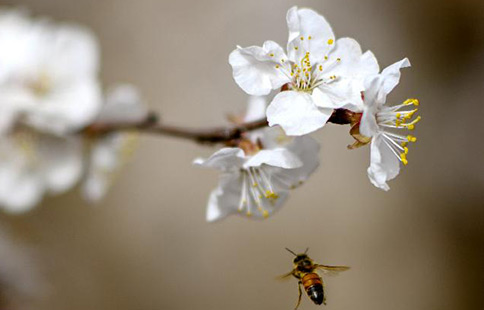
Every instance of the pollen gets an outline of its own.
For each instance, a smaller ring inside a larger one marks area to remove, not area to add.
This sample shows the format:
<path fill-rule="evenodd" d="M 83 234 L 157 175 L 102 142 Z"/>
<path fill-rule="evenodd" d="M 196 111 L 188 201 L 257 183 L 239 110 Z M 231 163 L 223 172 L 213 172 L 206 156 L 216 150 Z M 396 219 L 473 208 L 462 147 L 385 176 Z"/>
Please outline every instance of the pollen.
<path fill-rule="evenodd" d="M 263 210 L 263 212 L 262 213 L 264 218 L 267 219 L 269 216 L 269 212 L 267 210 Z"/>
<path fill-rule="evenodd" d="M 400 158 L 403 164 L 406 165 L 408 164 L 408 159 L 407 161 L 406 155 L 405 153 L 401 153 L 400 156 Z"/>
<path fill-rule="evenodd" d="M 334 40 L 332 39 L 330 39 L 326 42 L 330 45 L 332 45 L 334 42 Z"/>
<path fill-rule="evenodd" d="M 406 102 L 405 100 L 403 104 L 406 105 L 410 105 L 419 106 L 419 100 L 414 98 L 409 98 L 411 99 L 407 99 Z"/>
<path fill-rule="evenodd" d="M 417 140 L 417 138 L 415 136 L 409 135 L 408 134 L 407 139 L 409 142 L 416 142 Z"/>

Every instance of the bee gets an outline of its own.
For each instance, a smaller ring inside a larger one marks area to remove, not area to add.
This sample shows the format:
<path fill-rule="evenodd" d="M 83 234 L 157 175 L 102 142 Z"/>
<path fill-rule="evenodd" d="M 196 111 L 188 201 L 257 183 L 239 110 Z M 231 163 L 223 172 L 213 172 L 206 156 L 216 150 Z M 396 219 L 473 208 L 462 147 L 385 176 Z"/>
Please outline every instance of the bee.
<path fill-rule="evenodd" d="M 321 276 L 316 272 L 320 270 L 323 274 L 330 275 L 334 275 L 338 273 L 350 269 L 346 266 L 332 266 L 315 263 L 307 254 L 309 249 L 308 247 L 304 253 L 297 254 L 287 248 L 285 249 L 295 256 L 296 256 L 293 262 L 294 266 L 292 271 L 280 277 L 283 278 L 287 278 L 293 275 L 298 281 L 298 289 L 299 295 L 295 310 L 298 308 L 301 302 L 302 294 L 301 286 L 302 286 L 311 300 L 317 305 L 326 304 L 326 296 L 324 290 L 325 286 Z"/>

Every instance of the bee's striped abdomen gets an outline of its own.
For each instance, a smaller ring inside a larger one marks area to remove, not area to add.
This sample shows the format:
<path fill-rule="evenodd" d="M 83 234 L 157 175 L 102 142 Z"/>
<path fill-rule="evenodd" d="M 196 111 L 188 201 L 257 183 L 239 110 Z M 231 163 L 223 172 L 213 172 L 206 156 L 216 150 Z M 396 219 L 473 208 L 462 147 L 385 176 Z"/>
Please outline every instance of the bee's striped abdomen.
<path fill-rule="evenodd" d="M 314 273 L 309 273 L 305 275 L 304 275 L 301 281 L 305 290 L 307 294 L 315 304 L 319 305 L 323 303 L 324 299 L 324 294 L 322 280 L 321 278 L 318 274 Z"/>

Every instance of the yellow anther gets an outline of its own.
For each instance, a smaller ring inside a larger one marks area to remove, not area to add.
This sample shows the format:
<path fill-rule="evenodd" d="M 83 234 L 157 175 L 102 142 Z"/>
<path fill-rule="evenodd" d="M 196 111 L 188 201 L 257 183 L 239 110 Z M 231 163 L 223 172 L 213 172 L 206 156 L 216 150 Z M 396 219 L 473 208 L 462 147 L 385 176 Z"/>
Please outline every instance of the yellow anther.
<path fill-rule="evenodd" d="M 400 118 L 401 117 L 401 113 L 396 113 L 396 118 Z"/>
<path fill-rule="evenodd" d="M 253 183 L 252 185 L 253 187 L 257 187 L 258 185 L 258 183 Z"/>
<path fill-rule="evenodd" d="M 298 50 L 298 46 L 295 46 L 294 49 L 297 50 Z"/>
<path fill-rule="evenodd" d="M 280 59 L 282 60 L 280 61 L 284 63 L 286 61 L 284 59 Z"/>
<path fill-rule="evenodd" d="M 301 35 L 300 40 L 303 41 L 304 39 L 303 35 L 302 37 Z"/>
<path fill-rule="evenodd" d="M 335 42 L 334 41 L 333 39 L 329 39 L 327 43 L 330 45 L 331 45 Z"/>
<path fill-rule="evenodd" d="M 241 209 L 236 210 L 240 213 L 244 210 Z"/>
<path fill-rule="evenodd" d="M 274 54 L 272 53 L 270 53 L 270 57 L 274 57 Z"/>
<path fill-rule="evenodd" d="M 410 99 L 405 100 L 403 104 L 406 105 L 412 105 L 412 104 L 416 106 L 419 106 L 419 100 L 414 98 L 410 98 Z"/>
<path fill-rule="evenodd" d="M 321 65 L 319 65 L 319 70 L 322 71 L 323 71 L 323 66 Z"/>
<path fill-rule="evenodd" d="M 402 147 L 406 147 L 408 144 L 408 142 L 402 142 L 401 145 Z"/>
<path fill-rule="evenodd" d="M 266 210 L 265 209 L 262 213 L 264 218 L 265 218 L 265 219 L 269 217 L 269 212 Z"/>
<path fill-rule="evenodd" d="M 404 147 L 404 153 L 407 154 L 408 154 L 408 150 L 409 151 L 408 147 Z"/>
<path fill-rule="evenodd" d="M 406 155 L 405 153 L 401 153 L 400 156 L 400 158 L 403 164 L 406 165 L 408 164 L 408 159 L 407 161 Z"/>
<path fill-rule="evenodd" d="M 415 136 L 409 135 L 408 134 L 407 139 L 409 142 L 416 142 L 417 140 L 417 138 Z"/>
<path fill-rule="evenodd" d="M 308 40 L 311 40 L 312 38 L 312 36 L 308 36 Z"/>
<path fill-rule="evenodd" d="M 280 68 L 280 65 L 276 65 L 275 68 L 278 69 Z"/>
<path fill-rule="evenodd" d="M 249 217 L 253 216 L 252 215 L 252 212 L 251 211 L 247 211 L 246 215 Z"/>
<path fill-rule="evenodd" d="M 324 56 L 324 59 L 327 60 L 328 60 L 328 56 Z"/>
<path fill-rule="evenodd" d="M 415 125 L 414 124 L 411 124 L 407 125 L 407 128 L 410 130 L 414 130 L 415 129 Z"/>
<path fill-rule="evenodd" d="M 341 58 L 337 58 L 337 61 L 340 62 L 341 60 Z"/>

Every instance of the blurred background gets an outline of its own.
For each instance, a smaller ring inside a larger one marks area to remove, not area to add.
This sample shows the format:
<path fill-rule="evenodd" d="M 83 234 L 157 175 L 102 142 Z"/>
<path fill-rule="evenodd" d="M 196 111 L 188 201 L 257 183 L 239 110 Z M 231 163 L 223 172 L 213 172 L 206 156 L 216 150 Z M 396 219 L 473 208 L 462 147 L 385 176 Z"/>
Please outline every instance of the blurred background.
<path fill-rule="evenodd" d="M 205 223 L 205 207 L 210 190 L 217 185 L 217 172 L 192 167 L 191 162 L 196 156 L 207 156 L 215 149 L 160 136 L 142 136 L 138 151 L 103 203 L 93 206 L 85 204 L 77 190 L 59 197 L 48 198 L 32 212 L 19 216 L 0 215 L 1 224 L 10 239 L 0 244 L 0 302 L 12 299 L 19 309 L 71 310 L 98 309 L 233 309 L 293 309 L 297 296 L 297 281 L 277 282 L 275 277 L 291 270 L 292 257 L 283 247 L 299 252 L 310 246 L 310 256 L 323 264 L 348 264 L 353 269 L 334 278 L 326 278 L 329 309 L 391 310 L 484 309 L 484 47 L 484 2 L 480 0 L 367 0 L 229 1 L 219 0 L 191 1 L 139 0 L 11 0 L 0 4 L 27 7 L 36 15 L 46 15 L 61 21 L 72 21 L 87 25 L 98 35 L 102 49 L 102 79 L 105 87 L 117 82 L 130 82 L 138 86 L 150 107 L 160 112 L 168 123 L 192 126 L 222 125 L 226 114 L 245 111 L 246 96 L 233 81 L 227 58 L 236 45 L 258 45 L 270 38 L 285 46 L 287 38 L 285 13 L 293 5 L 312 7 L 327 17 L 338 37 L 355 37 L 365 50 L 371 49 L 384 67 L 406 56 L 410 58 L 413 68 L 404 70 L 401 84 L 388 99 L 395 104 L 413 96 L 420 99 L 422 120 L 416 131 L 418 142 L 410 150 L 408 165 L 396 180 L 390 182 L 391 191 L 383 192 L 373 187 L 367 178 L 366 169 L 369 163 L 369 147 L 348 152 L 346 145 L 352 143 L 347 126 L 330 125 L 313 135 L 322 143 L 321 167 L 305 185 L 295 191 L 281 212 L 263 223 L 236 217 L 214 224 Z M 308 299 L 304 298 L 300 309 L 318 309 Z M 39 275 L 29 275 L 31 269 L 38 270 Z"/>

